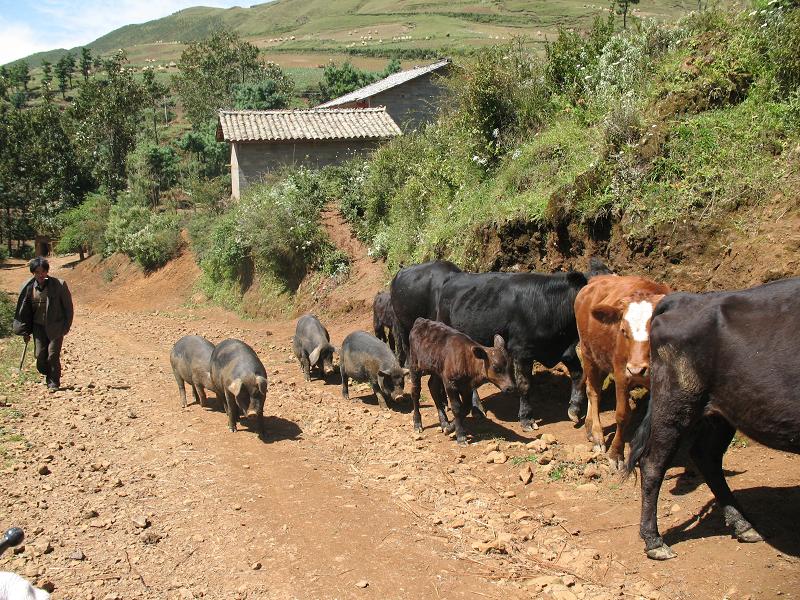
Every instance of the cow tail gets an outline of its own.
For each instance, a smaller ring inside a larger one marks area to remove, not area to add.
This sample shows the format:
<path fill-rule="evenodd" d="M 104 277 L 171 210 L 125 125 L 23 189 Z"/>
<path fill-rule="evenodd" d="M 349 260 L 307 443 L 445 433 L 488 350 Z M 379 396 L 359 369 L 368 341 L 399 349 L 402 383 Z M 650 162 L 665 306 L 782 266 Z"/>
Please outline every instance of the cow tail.
<path fill-rule="evenodd" d="M 632 473 L 649 446 L 650 439 L 651 435 L 653 399 L 651 395 L 647 404 L 647 408 L 644 416 L 630 444 L 630 449 L 628 459 L 625 465 L 623 479 L 625 479 Z"/>

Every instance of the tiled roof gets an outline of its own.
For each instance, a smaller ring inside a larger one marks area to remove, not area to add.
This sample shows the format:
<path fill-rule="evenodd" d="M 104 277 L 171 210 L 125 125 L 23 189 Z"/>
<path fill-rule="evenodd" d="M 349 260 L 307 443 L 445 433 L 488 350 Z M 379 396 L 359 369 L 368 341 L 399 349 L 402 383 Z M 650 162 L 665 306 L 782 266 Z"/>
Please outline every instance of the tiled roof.
<path fill-rule="evenodd" d="M 353 139 L 386 139 L 401 135 L 401 130 L 386 111 L 385 107 L 364 109 L 302 110 L 219 110 L 218 140 L 242 142 L 249 141 L 328 140 Z"/>
<path fill-rule="evenodd" d="M 396 73 L 378 81 L 340 97 L 329 101 L 316 107 L 318 109 L 335 107 L 347 103 L 359 101 L 372 96 L 413 79 L 437 70 L 449 64 L 449 59 L 444 59 L 435 63 L 421 67 L 417 67 Z"/>

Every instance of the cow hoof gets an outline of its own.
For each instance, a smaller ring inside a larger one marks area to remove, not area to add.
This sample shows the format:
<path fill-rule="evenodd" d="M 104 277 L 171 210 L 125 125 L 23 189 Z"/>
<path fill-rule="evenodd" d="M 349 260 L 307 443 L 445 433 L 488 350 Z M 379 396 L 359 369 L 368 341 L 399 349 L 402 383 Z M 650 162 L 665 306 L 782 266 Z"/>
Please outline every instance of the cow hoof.
<path fill-rule="evenodd" d="M 763 541 L 762 537 L 752 526 L 744 531 L 736 534 L 738 541 L 745 543 L 754 543 Z"/>
<path fill-rule="evenodd" d="M 648 558 L 661 561 L 668 560 L 676 557 L 677 555 L 670 547 L 665 544 L 663 545 L 646 551 Z"/>
<path fill-rule="evenodd" d="M 608 456 L 608 461 L 611 467 L 617 471 L 621 471 L 624 467 L 624 459 L 619 457 L 612 457 Z"/>
<path fill-rule="evenodd" d="M 521 421 L 522 431 L 531 431 L 538 430 L 539 428 L 538 424 L 533 420 L 525 420 Z"/>
<path fill-rule="evenodd" d="M 461 439 L 457 439 L 457 444 L 460 446 L 468 446 L 468 443 L 465 437 Z"/>
<path fill-rule="evenodd" d="M 415 433 L 422 433 L 423 431 L 423 429 L 421 425 L 414 424 L 414 429 Z"/>
<path fill-rule="evenodd" d="M 592 448 L 592 452 L 594 452 L 605 453 L 606 451 L 604 444 L 596 444 L 598 443 L 594 444 Z M 609 460 L 613 460 L 610 458 L 609 456 Z"/>
<path fill-rule="evenodd" d="M 578 407 L 570 406 L 568 410 L 568 417 L 572 422 L 577 424 L 580 420 L 579 409 Z"/>

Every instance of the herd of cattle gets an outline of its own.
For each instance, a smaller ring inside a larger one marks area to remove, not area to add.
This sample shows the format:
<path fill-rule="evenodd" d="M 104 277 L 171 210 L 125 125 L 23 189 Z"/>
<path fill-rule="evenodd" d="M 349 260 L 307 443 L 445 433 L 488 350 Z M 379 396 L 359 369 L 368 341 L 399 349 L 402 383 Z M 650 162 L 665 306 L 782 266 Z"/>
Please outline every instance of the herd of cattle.
<path fill-rule="evenodd" d="M 534 361 L 551 368 L 561 363 L 569 370 L 572 386 L 567 416 L 577 424 L 586 405 L 585 429 L 596 450 L 607 451 L 598 412 L 603 380 L 610 374 L 615 382 L 617 428 L 606 456 L 627 475 L 640 466 L 642 497 L 641 535 L 649 558 L 664 560 L 676 556 L 659 535 L 656 512 L 663 477 L 681 441 L 688 440 L 692 458 L 723 509 L 726 523 L 742 543 L 762 540 L 745 516 L 724 479 L 721 460 L 737 429 L 753 439 L 774 448 L 800 454 L 800 278 L 777 281 L 746 290 L 697 294 L 673 292 L 666 286 L 643 277 L 612 274 L 600 260 L 591 259 L 588 272 L 538 273 L 466 273 L 448 261 L 433 261 L 400 269 L 387 291 L 376 295 L 373 306 L 374 335 L 360 330 L 347 335 L 339 348 L 332 345 L 327 330 L 314 315 L 304 315 L 297 323 L 292 347 L 307 381 L 315 368 L 323 378 L 333 369 L 333 353 L 338 353 L 343 397 L 349 400 L 349 379 L 370 384 L 381 407 L 404 396 L 405 380 L 409 377 L 415 431 L 423 430 L 419 406 L 421 379 L 425 374 L 443 433 L 455 432 L 458 445 L 468 443 L 463 419 L 470 413 L 486 416 L 477 389 L 488 381 L 504 392 L 519 394 L 519 419 L 523 431 L 537 428 L 532 393 Z M 255 352 L 243 341 L 228 339 L 215 346 L 200 336 L 185 336 L 175 344 L 170 359 L 180 392 L 182 406 L 186 406 L 185 382 L 191 386 L 196 401 L 205 407 L 207 389 L 213 390 L 224 406 L 232 432 L 241 413 L 255 419 L 255 428 L 263 438 L 263 410 L 267 387 L 267 373 Z M 630 417 L 629 394 L 634 387 L 647 387 L 651 393 L 641 424 L 632 441 L 628 462 L 624 462 L 625 429 Z M 448 402 L 453 421 L 445 413 Z"/>

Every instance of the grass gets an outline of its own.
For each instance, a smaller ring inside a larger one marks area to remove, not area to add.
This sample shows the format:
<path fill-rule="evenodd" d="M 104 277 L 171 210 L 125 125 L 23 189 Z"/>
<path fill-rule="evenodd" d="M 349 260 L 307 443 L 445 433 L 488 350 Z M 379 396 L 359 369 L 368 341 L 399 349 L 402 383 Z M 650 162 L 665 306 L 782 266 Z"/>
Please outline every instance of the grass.
<path fill-rule="evenodd" d="M 26 442 L 24 436 L 15 430 L 15 424 L 23 418 L 24 414 L 17 406 L 23 395 L 24 385 L 28 382 L 34 381 L 38 382 L 40 378 L 31 360 L 32 354 L 32 344 L 28 349 L 25 365 L 21 371 L 17 371 L 24 346 L 22 338 L 17 336 L 0 339 L 0 386 L 5 397 L 4 403 L 12 405 L 0 407 L 0 459 L 4 468 L 10 466 L 12 454 L 8 446 L 15 443 Z"/>

